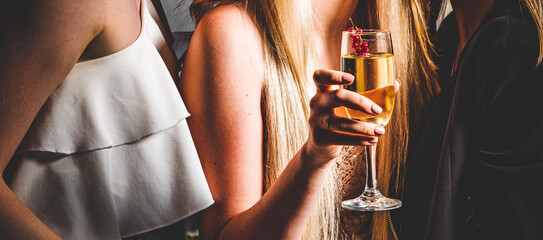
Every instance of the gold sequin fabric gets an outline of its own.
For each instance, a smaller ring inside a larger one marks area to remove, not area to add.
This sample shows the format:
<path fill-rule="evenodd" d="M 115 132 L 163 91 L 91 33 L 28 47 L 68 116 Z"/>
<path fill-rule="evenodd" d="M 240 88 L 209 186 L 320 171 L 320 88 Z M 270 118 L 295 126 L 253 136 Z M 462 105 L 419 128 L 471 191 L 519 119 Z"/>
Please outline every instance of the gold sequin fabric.
<path fill-rule="evenodd" d="M 360 195 L 364 190 L 366 174 L 366 165 L 364 149 L 363 147 L 357 147 L 345 146 L 340 157 L 337 162 L 341 184 L 340 191 L 342 195 L 342 200 L 352 199 Z M 341 209 L 339 226 L 340 232 L 340 239 L 353 240 L 370 239 L 371 221 L 371 212 L 360 212 Z"/>

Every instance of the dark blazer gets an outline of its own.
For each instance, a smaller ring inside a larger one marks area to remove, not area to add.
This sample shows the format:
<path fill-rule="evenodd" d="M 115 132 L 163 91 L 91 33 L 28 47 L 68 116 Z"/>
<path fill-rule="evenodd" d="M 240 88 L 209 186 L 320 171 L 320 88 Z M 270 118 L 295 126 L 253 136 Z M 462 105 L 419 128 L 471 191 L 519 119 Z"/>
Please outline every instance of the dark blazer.
<path fill-rule="evenodd" d="M 458 42 L 458 34 L 454 19 L 450 15 L 442 24 L 437 44 L 440 54 L 437 60 L 442 91 L 435 100 L 425 123 L 408 158 L 406 177 L 401 214 L 401 239 L 444 239 L 543 239 L 543 67 L 537 64 L 539 51 L 537 31 L 529 12 L 516 1 L 506 0 L 497 0 L 483 22 L 464 48 L 457 63 L 458 69 L 451 74 L 452 61 Z"/>

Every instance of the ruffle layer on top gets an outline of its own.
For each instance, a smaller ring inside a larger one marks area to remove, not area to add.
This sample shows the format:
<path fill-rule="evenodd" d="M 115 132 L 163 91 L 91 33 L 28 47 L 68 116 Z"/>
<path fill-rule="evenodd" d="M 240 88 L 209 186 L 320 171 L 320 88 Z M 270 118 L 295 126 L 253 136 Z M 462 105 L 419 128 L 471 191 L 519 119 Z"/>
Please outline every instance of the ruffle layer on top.
<path fill-rule="evenodd" d="M 46 151 L 69 154 L 108 148 L 136 141 L 170 127 L 189 116 L 172 79 L 158 52 L 150 41 L 141 36 L 129 47 L 119 52 L 101 58 L 78 63 L 60 86 L 53 92 L 45 103 L 32 125 L 21 145 L 18 152 L 31 151 Z M 150 51 L 151 46 L 154 51 Z"/>
<path fill-rule="evenodd" d="M 142 32 L 136 41 L 126 49 L 108 56 L 76 64 L 71 73 L 46 101 L 17 151 L 22 157 L 15 171 L 10 186 L 15 193 L 41 220 L 64 239 L 119 239 L 171 224 L 207 207 L 213 203 L 185 118 L 189 116 L 170 75 L 152 41 L 160 31 L 147 11 L 146 1 L 142 1 Z"/>

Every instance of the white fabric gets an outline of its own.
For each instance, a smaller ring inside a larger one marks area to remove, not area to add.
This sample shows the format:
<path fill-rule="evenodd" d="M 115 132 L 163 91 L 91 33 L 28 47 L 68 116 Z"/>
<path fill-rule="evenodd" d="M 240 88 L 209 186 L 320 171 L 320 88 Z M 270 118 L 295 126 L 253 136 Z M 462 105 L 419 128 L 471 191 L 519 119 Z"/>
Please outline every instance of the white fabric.
<path fill-rule="evenodd" d="M 153 42 L 161 44 L 156 35 L 161 34 L 156 24 L 147 11 L 147 2 L 142 0 L 142 30 L 137 40 L 124 50 L 101 58 L 79 63 L 45 103 L 18 150 L 22 157 L 10 185 L 15 194 L 47 225 L 64 239 L 117 239 L 137 234 L 171 224 L 207 207 L 213 203 L 185 118 L 189 115 L 177 91 L 174 83 Z"/>

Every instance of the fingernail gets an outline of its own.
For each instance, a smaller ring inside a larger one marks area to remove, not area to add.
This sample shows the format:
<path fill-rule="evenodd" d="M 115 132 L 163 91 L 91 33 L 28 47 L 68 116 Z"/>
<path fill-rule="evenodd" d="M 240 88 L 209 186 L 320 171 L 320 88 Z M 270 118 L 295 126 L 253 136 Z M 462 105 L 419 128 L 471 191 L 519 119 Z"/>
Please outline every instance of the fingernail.
<path fill-rule="evenodd" d="M 342 75 L 342 82 L 345 83 L 349 83 L 355 80 L 353 79 L 356 78 L 352 75 L 348 73 L 346 73 Z"/>
<path fill-rule="evenodd" d="M 377 126 L 374 131 L 375 133 L 381 135 L 385 133 L 385 129 L 383 127 L 379 126 Z"/>
<path fill-rule="evenodd" d="M 382 108 L 376 104 L 374 104 L 371 109 L 375 114 L 380 114 L 382 112 Z"/>

